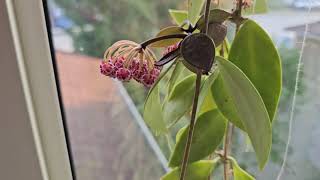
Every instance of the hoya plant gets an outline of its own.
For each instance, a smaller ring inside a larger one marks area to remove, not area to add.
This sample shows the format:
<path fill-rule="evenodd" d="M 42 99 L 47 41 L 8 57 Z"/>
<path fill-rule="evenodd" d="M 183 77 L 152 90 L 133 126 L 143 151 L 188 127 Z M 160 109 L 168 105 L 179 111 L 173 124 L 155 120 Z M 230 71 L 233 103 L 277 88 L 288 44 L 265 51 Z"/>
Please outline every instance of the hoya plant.
<path fill-rule="evenodd" d="M 248 137 L 254 150 L 259 167 L 262 171 L 268 161 L 272 143 L 272 122 L 276 113 L 280 95 L 282 83 L 281 61 L 277 51 L 271 39 L 261 26 L 246 16 L 252 13 L 261 13 L 266 11 L 266 0 L 238 0 L 234 1 L 228 0 L 213 1 L 209 0 L 187 0 L 188 10 L 168 10 L 171 16 L 176 24 L 163 29 L 153 38 L 140 43 L 127 40 L 118 41 L 106 50 L 103 61 L 100 66 L 101 73 L 105 75 L 125 82 L 135 80 L 150 88 L 145 104 L 143 115 L 146 123 L 157 136 L 171 136 L 175 132 L 175 137 L 168 165 L 172 169 L 169 173 L 163 176 L 161 180 L 206 180 L 214 176 L 214 168 L 219 164 L 223 165 L 224 180 L 232 179 L 239 180 L 251 180 L 255 178 L 240 167 L 230 151 L 232 143 L 232 133 L 236 127 Z M 172 130 L 182 118 L 190 120 L 177 132 Z M 153 51 L 158 48 L 165 48 L 161 57 L 157 57 Z M 228 39 L 226 34 L 234 34 L 234 39 Z M 232 8 L 227 7 L 231 4 Z"/>

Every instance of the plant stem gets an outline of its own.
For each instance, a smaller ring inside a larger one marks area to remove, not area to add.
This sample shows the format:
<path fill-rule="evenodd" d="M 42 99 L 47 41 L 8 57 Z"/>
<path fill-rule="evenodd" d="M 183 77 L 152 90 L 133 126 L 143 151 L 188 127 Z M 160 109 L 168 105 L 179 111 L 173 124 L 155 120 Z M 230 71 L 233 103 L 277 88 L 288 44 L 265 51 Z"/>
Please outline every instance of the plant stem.
<path fill-rule="evenodd" d="M 229 167 L 227 161 L 228 154 L 229 148 L 229 133 L 230 123 L 228 123 L 227 126 L 225 137 L 223 150 L 224 168 L 224 180 L 228 180 L 229 178 Z"/>
<path fill-rule="evenodd" d="M 202 72 L 199 68 L 197 71 L 197 73 L 196 84 L 194 97 L 193 100 L 193 105 L 192 110 L 191 119 L 188 132 L 187 142 L 185 148 L 183 160 L 181 170 L 180 176 L 180 180 L 184 180 L 188 163 L 189 156 L 191 147 L 194 130 L 194 127 L 196 118 L 196 114 L 198 103 L 199 93 L 200 95 L 201 81 Z"/>
<path fill-rule="evenodd" d="M 211 0 L 207 0 L 206 2 L 205 11 L 205 29 L 204 33 L 207 34 L 209 26 L 209 21 L 210 7 Z"/>
<path fill-rule="evenodd" d="M 184 34 L 173 34 L 171 35 L 167 35 L 153 38 L 145 41 L 140 44 L 141 48 L 145 49 L 147 46 L 151 44 L 162 40 L 171 39 L 183 39 L 188 35 Z"/>
<path fill-rule="evenodd" d="M 197 111 L 199 94 L 200 94 L 201 84 L 202 70 L 197 68 L 197 74 L 195 92 L 194 96 L 193 103 L 191 118 L 190 124 L 188 132 L 188 136 L 184 152 L 184 156 L 183 158 L 180 176 L 180 180 L 184 180 L 187 168 L 192 141 L 194 130 L 195 123 L 196 119 L 196 115 Z M 211 0 L 206 0 L 205 15 L 205 22 L 206 26 L 205 33 L 207 34 L 208 27 L 209 21 L 210 8 Z"/>

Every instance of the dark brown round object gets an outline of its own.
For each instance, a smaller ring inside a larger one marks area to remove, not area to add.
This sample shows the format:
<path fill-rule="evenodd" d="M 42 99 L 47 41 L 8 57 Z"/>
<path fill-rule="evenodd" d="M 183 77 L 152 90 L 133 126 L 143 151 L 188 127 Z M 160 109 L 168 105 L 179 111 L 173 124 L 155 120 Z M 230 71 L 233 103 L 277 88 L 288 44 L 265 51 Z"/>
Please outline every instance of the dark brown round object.
<path fill-rule="evenodd" d="M 216 46 L 217 46 L 221 45 L 227 34 L 227 26 L 223 24 L 217 23 L 212 23 L 210 24 L 209 25 L 208 34 L 213 40 Z"/>
<path fill-rule="evenodd" d="M 208 36 L 202 33 L 196 33 L 198 34 L 194 34 L 190 35 L 183 40 L 181 44 L 181 54 L 185 61 L 186 61 L 191 65 L 204 71 L 204 73 L 205 73 L 209 72 L 212 66 L 215 55 L 215 45 L 212 39 Z"/>

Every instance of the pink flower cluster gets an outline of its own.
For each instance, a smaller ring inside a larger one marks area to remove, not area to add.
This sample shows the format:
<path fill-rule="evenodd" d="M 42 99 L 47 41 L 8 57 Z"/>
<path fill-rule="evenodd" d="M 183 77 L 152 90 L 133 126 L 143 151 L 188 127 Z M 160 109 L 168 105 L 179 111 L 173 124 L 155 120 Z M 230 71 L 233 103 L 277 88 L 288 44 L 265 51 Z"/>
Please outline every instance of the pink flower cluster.
<path fill-rule="evenodd" d="M 148 68 L 147 62 L 142 62 L 137 59 L 133 59 L 130 64 L 126 65 L 125 62 L 125 58 L 121 57 L 116 57 L 118 58 L 111 58 L 107 61 L 102 61 L 100 65 L 100 72 L 104 75 L 117 79 L 124 82 L 127 82 L 133 79 L 142 84 L 148 87 L 151 87 L 160 74 L 160 68 L 158 67 Z"/>

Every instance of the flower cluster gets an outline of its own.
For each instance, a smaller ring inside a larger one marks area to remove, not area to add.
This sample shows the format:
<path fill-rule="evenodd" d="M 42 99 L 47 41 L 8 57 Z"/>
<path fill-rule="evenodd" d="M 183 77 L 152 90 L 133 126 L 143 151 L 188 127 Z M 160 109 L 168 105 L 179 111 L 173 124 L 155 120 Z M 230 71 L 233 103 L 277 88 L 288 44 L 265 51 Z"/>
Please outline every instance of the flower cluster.
<path fill-rule="evenodd" d="M 148 87 L 152 86 L 159 75 L 161 68 L 154 66 L 155 56 L 151 50 L 147 48 L 143 49 L 140 45 L 131 41 L 119 41 L 113 45 L 105 51 L 104 61 L 101 62 L 100 67 L 100 72 L 104 75 L 114 78 L 124 82 L 127 82 L 133 79 L 140 83 L 141 83 Z"/>

